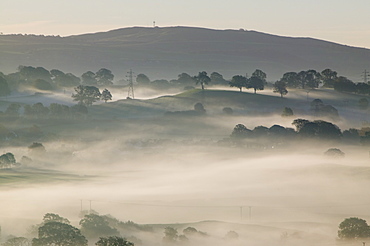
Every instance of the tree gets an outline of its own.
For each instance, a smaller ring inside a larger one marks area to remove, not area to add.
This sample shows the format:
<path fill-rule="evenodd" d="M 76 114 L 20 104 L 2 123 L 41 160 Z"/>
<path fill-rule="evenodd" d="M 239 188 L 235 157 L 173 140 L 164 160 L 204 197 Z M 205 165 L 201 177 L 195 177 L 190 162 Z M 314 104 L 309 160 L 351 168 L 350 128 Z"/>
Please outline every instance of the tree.
<path fill-rule="evenodd" d="M 212 84 L 226 84 L 226 81 L 220 73 L 216 72 L 212 72 L 210 75 L 210 77 Z"/>
<path fill-rule="evenodd" d="M 80 85 L 75 88 L 74 89 L 76 93 L 77 94 L 72 94 L 72 96 L 73 100 L 78 102 L 78 104 L 86 106 L 90 106 L 95 102 L 99 100 L 101 96 L 101 94 L 98 88 L 94 86 L 86 86 Z"/>
<path fill-rule="evenodd" d="M 198 76 L 194 76 L 194 81 L 195 79 L 196 84 L 200 84 L 203 91 L 204 89 L 204 85 L 208 85 L 208 84 L 211 80 L 208 76 L 206 72 L 204 71 L 200 72 L 199 72 Z"/>
<path fill-rule="evenodd" d="M 2 246 L 31 246 L 31 244 L 30 240 L 24 237 L 15 237 L 8 239 L 4 244 L 3 242 Z"/>
<path fill-rule="evenodd" d="M 84 216 L 84 217 L 80 222 L 82 235 L 83 234 L 88 238 L 96 238 L 102 236 L 115 236 L 119 235 L 119 233 L 116 229 L 109 226 L 109 223 L 105 217 L 95 214 L 88 214 Z"/>
<path fill-rule="evenodd" d="M 352 218 L 347 218 L 339 224 L 338 237 L 341 239 L 358 239 L 369 238 L 370 236 L 370 228 L 366 221 L 366 220 L 361 219 L 356 217 L 350 217 Z"/>
<path fill-rule="evenodd" d="M 38 79 L 42 79 L 48 82 L 52 82 L 51 77 L 52 76 L 49 71 L 42 67 L 35 67 L 37 68 L 30 66 L 19 66 L 18 69 L 22 80 L 26 81 L 28 83 L 33 82 L 33 81 Z"/>
<path fill-rule="evenodd" d="M 175 243 L 177 240 L 179 236 L 178 237 L 178 233 L 176 229 L 171 227 L 166 227 L 164 232 L 165 236 L 163 238 L 163 242 L 166 243 Z"/>
<path fill-rule="evenodd" d="M 189 75 L 190 74 L 184 73 L 182 73 L 178 75 L 177 83 L 185 85 L 192 84 L 195 82 L 194 78 Z"/>
<path fill-rule="evenodd" d="M 9 86 L 7 81 L 4 77 L 0 76 L 0 96 L 6 96 L 10 94 L 10 91 Z"/>
<path fill-rule="evenodd" d="M 230 137 L 236 139 L 241 139 L 249 137 L 251 135 L 252 131 L 250 130 L 242 124 L 237 124 L 234 128 L 232 133 Z"/>
<path fill-rule="evenodd" d="M 312 122 L 310 121 L 306 122 L 300 129 L 298 133 L 302 136 L 306 137 L 321 138 L 321 139 L 336 140 L 341 139 L 342 135 L 340 128 L 334 124 L 321 120 L 317 120 Z"/>
<path fill-rule="evenodd" d="M 252 77 L 248 79 L 247 84 L 247 88 L 253 88 L 254 90 L 255 95 L 256 93 L 256 91 L 259 90 L 263 90 L 264 88 L 264 82 L 261 78 L 254 76 L 252 76 Z"/>
<path fill-rule="evenodd" d="M 67 73 L 57 77 L 54 81 L 55 82 L 57 86 L 62 87 L 70 87 L 77 86 L 80 84 L 81 80 L 80 78 L 71 73 Z"/>
<path fill-rule="evenodd" d="M 91 71 L 88 71 L 86 72 L 81 75 L 82 81 L 83 84 L 86 85 L 97 85 L 96 74 Z"/>
<path fill-rule="evenodd" d="M 287 86 L 286 82 L 283 80 L 278 80 L 280 81 L 276 81 L 273 86 L 273 92 L 275 93 L 279 93 L 281 96 L 282 97 L 288 93 Z"/>
<path fill-rule="evenodd" d="M 110 70 L 105 68 L 101 68 L 97 73 L 96 71 L 96 77 L 95 77 L 97 81 L 98 85 L 112 85 L 113 83 L 114 76 Z"/>
<path fill-rule="evenodd" d="M 80 230 L 68 224 L 52 221 L 45 224 L 38 229 L 38 238 L 34 238 L 32 241 L 32 246 L 87 246 L 87 241 L 85 237 L 81 234 Z"/>
<path fill-rule="evenodd" d="M 109 90 L 105 89 L 104 89 L 101 95 L 101 101 L 102 99 L 105 103 L 109 100 L 112 100 L 112 95 Z"/>
<path fill-rule="evenodd" d="M 45 80 L 41 79 L 36 79 L 32 84 L 34 88 L 39 89 L 37 90 L 41 90 L 48 91 L 53 90 L 53 87 L 51 83 Z"/>
<path fill-rule="evenodd" d="M 136 78 L 136 82 L 141 85 L 146 85 L 150 83 L 150 79 L 144 74 L 138 74 Z"/>
<path fill-rule="evenodd" d="M 233 75 L 231 82 L 229 82 L 230 87 L 235 87 L 239 88 L 240 92 L 242 92 L 242 88 L 245 87 L 247 87 L 247 78 L 243 76 L 239 75 L 235 75 L 234 77 Z"/>
<path fill-rule="evenodd" d="M 46 213 L 43 218 L 43 222 L 45 223 L 52 222 L 58 222 L 66 224 L 70 224 L 70 221 L 68 219 L 64 218 L 57 214 L 51 213 Z"/>
<path fill-rule="evenodd" d="M 256 77 L 262 80 L 264 84 L 266 83 L 266 79 L 267 77 L 266 73 L 265 73 L 261 70 L 260 69 L 256 69 L 252 74 L 251 78 L 252 77 Z"/>
<path fill-rule="evenodd" d="M 333 88 L 334 87 L 334 83 L 337 78 L 337 72 L 330 69 L 326 69 L 321 72 L 322 78 L 321 78 L 323 83 L 323 87 L 329 88 Z"/>
<path fill-rule="evenodd" d="M 37 154 L 44 153 L 46 150 L 42 143 L 34 142 L 29 146 L 28 147 L 29 152 Z"/>
<path fill-rule="evenodd" d="M 16 164 L 16 160 L 14 156 L 14 154 L 13 154 L 9 152 L 0 156 L 0 168 L 10 168 L 14 165 Z"/>
<path fill-rule="evenodd" d="M 356 93 L 365 95 L 367 95 L 365 94 L 370 95 L 370 84 L 364 83 L 357 83 L 356 86 Z"/>
<path fill-rule="evenodd" d="M 327 150 L 324 154 L 326 156 L 336 158 L 343 158 L 345 155 L 346 154 L 339 149 L 337 148 L 331 148 Z"/>
<path fill-rule="evenodd" d="M 310 89 L 318 88 L 320 83 L 321 83 L 321 74 L 315 70 L 311 69 L 312 70 L 302 71 L 298 73 L 298 78 L 300 82 L 302 90 L 303 89 L 305 89 L 307 87 L 312 88 Z"/>
<path fill-rule="evenodd" d="M 99 241 L 98 241 L 94 244 L 97 246 L 134 246 L 134 244 L 133 243 L 128 241 L 124 238 L 115 236 L 112 236 L 108 237 L 100 237 Z"/>
<path fill-rule="evenodd" d="M 296 128 L 297 133 L 298 132 L 303 128 L 305 124 L 309 123 L 311 121 L 304 119 L 296 119 L 292 122 L 292 126 L 293 124 Z"/>
<path fill-rule="evenodd" d="M 298 88 L 300 85 L 300 83 L 298 75 L 296 72 L 288 72 L 283 75 L 283 76 L 280 80 L 280 81 L 284 81 L 287 85 L 287 87 L 294 88 Z"/>
<path fill-rule="evenodd" d="M 283 109 L 282 116 L 285 117 L 293 116 L 294 114 L 292 109 L 288 107 L 286 107 Z"/>
<path fill-rule="evenodd" d="M 345 77 L 341 76 L 337 78 L 334 83 L 334 90 L 341 92 L 355 92 L 357 88 L 356 89 L 356 84 L 354 83 L 350 80 Z"/>
<path fill-rule="evenodd" d="M 198 102 L 198 104 L 197 102 L 194 106 L 194 110 L 199 113 L 204 114 L 206 113 L 206 109 L 205 111 L 203 104 Z"/>

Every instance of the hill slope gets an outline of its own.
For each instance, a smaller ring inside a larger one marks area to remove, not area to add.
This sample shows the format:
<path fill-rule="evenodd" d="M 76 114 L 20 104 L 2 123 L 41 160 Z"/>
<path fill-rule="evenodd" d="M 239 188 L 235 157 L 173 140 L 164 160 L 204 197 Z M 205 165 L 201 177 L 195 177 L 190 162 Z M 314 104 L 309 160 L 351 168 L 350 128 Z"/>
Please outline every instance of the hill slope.
<path fill-rule="evenodd" d="M 254 69 L 259 68 L 267 72 L 270 80 L 278 79 L 285 72 L 312 68 L 320 71 L 329 67 L 355 80 L 360 80 L 360 75 L 370 62 L 370 49 L 350 47 L 337 44 L 309 38 L 293 38 L 276 36 L 253 31 L 235 30 L 217 30 L 198 28 L 182 27 L 149 28 L 133 27 L 99 33 L 65 37 L 52 37 L 12 35 L 0 35 L 0 71 L 7 73 L 13 72 L 20 65 L 44 66 L 48 69 L 56 68 L 79 75 L 89 70 L 95 71 L 103 66 L 112 70 L 119 78 L 124 76 L 128 69 L 132 69 L 138 73 L 145 73 L 154 79 L 161 78 L 175 78 L 179 73 L 184 72 L 194 74 L 200 70 L 217 71 L 228 77 L 237 74 L 252 73 Z"/>

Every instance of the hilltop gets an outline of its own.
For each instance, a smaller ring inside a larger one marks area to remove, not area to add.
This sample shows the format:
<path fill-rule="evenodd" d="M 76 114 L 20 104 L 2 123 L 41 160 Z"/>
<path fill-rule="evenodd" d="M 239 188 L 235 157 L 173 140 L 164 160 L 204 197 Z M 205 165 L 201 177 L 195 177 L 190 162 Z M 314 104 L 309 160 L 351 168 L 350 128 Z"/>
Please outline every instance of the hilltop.
<path fill-rule="evenodd" d="M 78 75 L 89 70 L 96 70 L 102 67 L 110 68 L 118 79 L 124 76 L 127 70 L 132 69 L 138 73 L 144 73 L 153 79 L 162 78 L 174 78 L 183 71 L 193 75 L 201 70 L 220 72 L 227 78 L 237 74 L 251 73 L 257 68 L 261 69 L 268 74 L 268 79 L 272 81 L 281 77 L 284 72 L 306 70 L 311 68 L 320 71 L 328 67 L 353 80 L 359 81 L 361 73 L 370 64 L 370 49 L 351 47 L 330 42 L 309 38 L 295 38 L 278 36 L 254 31 L 238 30 L 218 30 L 189 27 L 173 27 L 155 28 L 133 27 L 97 33 L 63 37 L 49 37 L 30 35 L 0 35 L 0 71 L 7 73 L 15 71 L 18 65 L 42 66 L 48 69 L 56 68 L 74 73 Z"/>

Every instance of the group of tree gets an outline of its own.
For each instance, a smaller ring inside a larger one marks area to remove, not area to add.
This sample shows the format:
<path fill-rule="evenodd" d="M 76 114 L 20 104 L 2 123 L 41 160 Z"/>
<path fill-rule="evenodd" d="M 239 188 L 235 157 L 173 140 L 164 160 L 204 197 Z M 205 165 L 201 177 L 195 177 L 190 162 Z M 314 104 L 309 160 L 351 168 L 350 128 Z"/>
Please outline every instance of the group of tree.
<path fill-rule="evenodd" d="M 315 70 L 311 69 L 306 71 L 294 72 L 290 72 L 284 73 L 281 79 L 274 83 L 274 90 L 282 95 L 282 96 L 287 93 L 286 88 L 290 88 L 313 89 L 318 88 L 321 83 L 324 88 L 333 88 L 338 91 L 343 92 L 348 92 L 367 95 L 370 95 L 370 84 L 361 82 L 359 83 L 355 83 L 349 79 L 343 76 L 338 76 L 337 72 L 327 68 L 322 71 L 321 73 Z"/>
<path fill-rule="evenodd" d="M 113 84 L 114 76 L 110 70 L 105 68 L 101 68 L 96 72 L 89 71 L 84 73 L 79 77 L 71 73 L 64 73 L 63 71 L 56 69 L 48 70 L 42 67 L 24 66 L 19 66 L 17 72 L 6 75 L 0 72 L 0 96 L 4 96 L 9 95 L 11 91 L 18 90 L 25 88 L 32 88 L 44 91 L 51 91 L 56 89 L 76 87 L 81 84 L 83 85 L 96 86 L 109 86 Z"/>
<path fill-rule="evenodd" d="M 0 117 L 13 118 L 21 117 L 22 116 L 28 118 L 34 119 L 57 118 L 61 118 L 66 119 L 79 117 L 88 113 L 87 106 L 78 104 L 73 106 L 63 105 L 65 104 L 51 103 L 47 108 L 43 103 L 39 102 L 31 105 L 25 104 L 23 106 L 17 103 L 12 103 L 6 108 L 5 112 L 0 112 Z M 22 106 L 23 108 L 23 115 L 22 112 Z"/>
<path fill-rule="evenodd" d="M 244 140 L 268 139 L 272 141 L 282 142 L 294 139 L 309 139 L 332 140 L 338 141 L 342 140 L 349 143 L 360 143 L 364 145 L 370 144 L 370 129 L 359 130 L 351 128 L 342 132 L 340 128 L 333 123 L 322 120 L 317 120 L 311 121 L 304 119 L 296 119 L 291 123 L 297 129 L 288 128 L 278 125 L 274 125 L 269 128 L 264 126 L 258 126 L 251 130 L 242 124 L 237 124 L 234 128 L 230 136 L 232 140 Z"/>
<path fill-rule="evenodd" d="M 237 75 L 233 76 L 230 82 L 229 83 L 230 87 L 234 87 L 239 88 L 239 89 L 241 93 L 243 87 L 248 89 L 253 88 L 255 94 L 257 90 L 263 90 L 266 83 L 266 79 L 267 75 L 261 70 L 257 69 L 251 74 L 253 75 L 249 78 L 245 77 L 247 76 Z"/>
<path fill-rule="evenodd" d="M 187 243 L 188 242 L 192 239 L 194 238 L 207 237 L 207 233 L 199 231 L 193 227 L 188 227 L 183 230 L 183 234 L 179 235 L 178 230 L 172 227 L 166 227 L 164 230 L 164 236 L 162 240 L 164 244 L 169 245 L 174 244 L 179 242 L 183 243 Z"/>
<path fill-rule="evenodd" d="M 95 214 L 87 214 L 80 220 L 80 229 L 71 225 L 69 220 L 53 213 L 45 214 L 41 223 L 32 227 L 32 231 L 35 237 L 31 240 L 23 237 L 13 237 L 4 242 L 8 246 L 22 246 L 18 244 L 14 245 L 10 244 L 15 242 L 32 244 L 32 246 L 87 246 L 89 241 L 94 241 L 96 246 L 134 246 L 134 243 L 121 236 L 118 230 L 110 226 L 106 216 L 102 216 Z"/>
<path fill-rule="evenodd" d="M 106 102 L 109 100 L 112 100 L 112 95 L 109 90 L 105 89 L 101 93 L 98 87 L 92 86 L 90 86 L 80 85 L 75 88 L 74 87 L 75 92 L 76 93 L 72 94 L 73 101 L 77 101 L 79 105 L 87 106 L 91 106 L 95 101 L 102 100 Z"/>

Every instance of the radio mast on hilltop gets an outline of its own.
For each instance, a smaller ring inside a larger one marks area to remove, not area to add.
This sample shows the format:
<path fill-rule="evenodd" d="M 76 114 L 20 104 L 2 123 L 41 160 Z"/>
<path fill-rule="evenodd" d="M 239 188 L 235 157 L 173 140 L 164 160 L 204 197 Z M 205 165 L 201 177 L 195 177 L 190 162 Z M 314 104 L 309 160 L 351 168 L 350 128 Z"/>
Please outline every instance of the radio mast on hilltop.
<path fill-rule="evenodd" d="M 134 99 L 134 94 L 133 79 L 133 73 L 131 69 L 129 70 L 131 71 L 129 71 L 127 76 L 125 77 L 129 78 L 127 80 L 129 83 L 128 94 L 127 99 Z"/>

